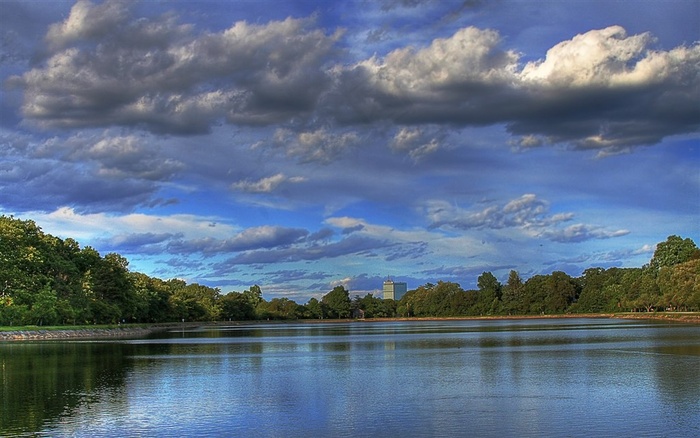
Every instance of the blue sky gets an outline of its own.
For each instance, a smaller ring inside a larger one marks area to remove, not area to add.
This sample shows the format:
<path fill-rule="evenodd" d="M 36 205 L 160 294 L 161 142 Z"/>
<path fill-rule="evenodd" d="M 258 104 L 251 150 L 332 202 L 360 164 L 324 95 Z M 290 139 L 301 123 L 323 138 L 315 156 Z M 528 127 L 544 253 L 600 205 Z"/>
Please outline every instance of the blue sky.
<path fill-rule="evenodd" d="M 525 277 L 560 270 L 576 277 L 589 267 L 639 267 L 650 260 L 655 245 L 674 233 L 698 241 L 700 231 L 700 3 L 693 1 L 456 1 L 410 0 L 344 1 L 20 1 L 1 1 L 0 10 L 0 213 L 35 220 L 43 231 L 127 257 L 131 269 L 162 278 L 179 278 L 233 292 L 259 284 L 266 299 L 285 296 L 302 304 L 343 284 L 352 295 L 378 292 L 387 275 L 408 283 L 409 289 L 442 279 L 473 289 L 481 272 L 490 271 L 504 282 L 512 268 Z"/>

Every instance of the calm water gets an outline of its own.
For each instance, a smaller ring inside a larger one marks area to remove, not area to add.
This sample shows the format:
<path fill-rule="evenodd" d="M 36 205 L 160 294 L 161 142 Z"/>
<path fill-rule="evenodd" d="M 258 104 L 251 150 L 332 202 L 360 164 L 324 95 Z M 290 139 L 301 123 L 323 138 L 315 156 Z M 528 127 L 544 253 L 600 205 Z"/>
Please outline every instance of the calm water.
<path fill-rule="evenodd" d="M 700 437 L 700 326 L 603 319 L 572 319 L 568 320 L 371 322 L 234 326 L 199 330 L 177 330 L 157 338 L 120 341 L 0 343 L 1 401 L 0 436 L 234 436 L 257 437 L 374 436 L 478 436 L 491 437 L 514 436 L 641 436 Z"/>

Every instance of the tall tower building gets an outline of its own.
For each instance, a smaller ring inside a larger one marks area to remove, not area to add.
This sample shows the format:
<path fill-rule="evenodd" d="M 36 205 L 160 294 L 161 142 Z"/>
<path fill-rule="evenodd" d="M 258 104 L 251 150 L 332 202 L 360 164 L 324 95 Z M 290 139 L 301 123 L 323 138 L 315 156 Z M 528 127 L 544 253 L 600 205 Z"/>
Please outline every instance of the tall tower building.
<path fill-rule="evenodd" d="M 407 291 L 407 283 L 403 282 L 395 282 L 389 278 L 383 282 L 383 299 L 390 299 L 398 301 Z"/>

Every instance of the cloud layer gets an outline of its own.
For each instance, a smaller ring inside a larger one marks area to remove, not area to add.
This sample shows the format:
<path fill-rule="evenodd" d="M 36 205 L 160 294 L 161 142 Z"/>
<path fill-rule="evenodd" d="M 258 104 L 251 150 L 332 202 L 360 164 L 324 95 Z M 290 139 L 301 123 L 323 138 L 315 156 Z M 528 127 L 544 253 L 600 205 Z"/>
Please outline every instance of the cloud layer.
<path fill-rule="evenodd" d="M 700 63 L 700 45 L 696 43 L 667 50 L 654 49 L 654 37 L 649 33 L 630 35 L 619 25 L 578 34 L 551 47 L 542 59 L 522 63 L 520 52 L 505 48 L 498 30 L 464 26 L 446 38 L 437 38 L 423 46 L 408 46 L 352 63 L 340 56 L 342 31 L 321 29 L 313 18 L 291 18 L 256 25 L 242 20 L 219 32 L 199 32 L 172 13 L 146 18 L 134 16 L 127 3 L 78 1 L 64 21 L 51 26 L 46 35 L 47 57 L 39 66 L 9 79 L 8 83 L 24 91 L 23 115 L 41 127 L 66 129 L 115 126 L 141 127 L 155 133 L 192 134 L 208 132 L 214 124 L 257 125 L 312 123 L 358 125 L 386 120 L 401 124 L 444 124 L 467 126 L 505 124 L 522 146 L 563 143 L 582 149 L 614 150 L 657 143 L 666 136 L 695 132 L 700 124 L 700 81 L 696 72 Z M 303 160 L 330 160 L 353 139 L 351 134 L 333 142 L 319 126 L 311 131 L 281 132 L 278 137 L 298 136 L 287 152 Z M 410 150 L 422 155 L 436 146 L 428 142 Z"/>

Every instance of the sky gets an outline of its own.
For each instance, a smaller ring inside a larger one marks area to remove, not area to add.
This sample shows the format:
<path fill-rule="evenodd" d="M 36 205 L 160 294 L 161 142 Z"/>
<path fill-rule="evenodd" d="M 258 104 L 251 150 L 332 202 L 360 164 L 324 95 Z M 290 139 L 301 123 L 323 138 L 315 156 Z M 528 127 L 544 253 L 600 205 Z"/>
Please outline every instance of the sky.
<path fill-rule="evenodd" d="M 641 267 L 651 259 L 656 244 L 675 234 L 700 243 L 700 6 L 696 0 L 631 1 L 253 0 L 231 1 L 0 1 L 0 214 L 34 220 L 45 232 L 128 258 L 130 269 L 163 279 L 177 278 L 218 288 L 224 293 L 260 285 L 265 299 L 286 297 L 302 304 L 342 284 L 352 295 L 380 294 L 385 278 L 408 282 L 408 289 L 448 280 L 472 290 L 482 272 L 491 272 L 504 283 L 513 269 L 524 279 L 560 270 L 577 277 L 590 267 Z"/>

